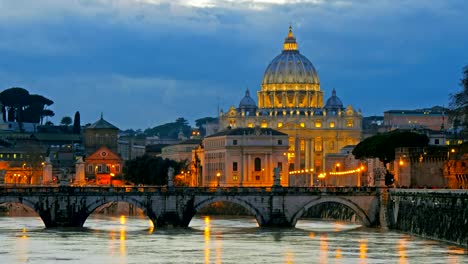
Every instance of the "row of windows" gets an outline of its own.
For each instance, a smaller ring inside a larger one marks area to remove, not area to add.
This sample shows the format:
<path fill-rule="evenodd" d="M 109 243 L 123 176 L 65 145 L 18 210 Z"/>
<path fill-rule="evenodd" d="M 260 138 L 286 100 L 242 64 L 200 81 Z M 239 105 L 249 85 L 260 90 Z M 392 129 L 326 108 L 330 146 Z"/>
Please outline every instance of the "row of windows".
<path fill-rule="evenodd" d="M 224 140 L 206 140 L 205 143 L 205 147 L 220 147 L 224 146 Z"/>
<path fill-rule="evenodd" d="M 346 127 L 350 128 L 354 127 L 354 123 L 353 119 L 348 119 L 346 122 Z M 322 126 L 322 120 L 315 120 L 314 125 L 317 128 L 321 128 Z M 336 125 L 335 122 L 329 122 L 328 125 L 329 128 L 335 128 Z M 267 128 L 268 127 L 268 123 L 265 121 L 263 122 L 262 122 L 260 126 L 263 128 Z M 282 122 L 278 122 L 277 124 L 277 128 L 282 128 L 284 125 L 284 123 Z M 305 128 L 306 126 L 306 124 L 304 122 L 300 122 L 299 125 L 301 128 Z M 246 125 L 250 128 L 254 127 L 254 125 L 253 123 L 249 123 Z"/>
<path fill-rule="evenodd" d="M 8 153 L 6 154 L 2 153 L 1 155 L 0 153 L 0 159 L 18 159 L 29 158 L 31 157 L 30 154 L 24 154 L 26 155 L 19 153 Z M 43 157 L 44 156 L 40 155 L 39 158 L 42 159 Z"/>
<path fill-rule="evenodd" d="M 238 141 L 239 140 L 235 139 L 232 141 L 232 145 L 238 145 Z M 277 145 L 283 145 L 283 140 L 277 140 Z"/>
<path fill-rule="evenodd" d="M 91 173 L 89 174 L 96 173 L 110 173 L 111 171 L 111 167 L 114 168 L 116 173 L 120 173 L 120 165 L 99 164 L 95 165 L 93 164 L 89 164 L 87 168 L 87 173 Z"/>
<path fill-rule="evenodd" d="M 224 159 L 225 155 L 225 153 L 223 152 L 218 152 L 214 153 L 206 153 L 205 156 L 206 159 Z"/>
<path fill-rule="evenodd" d="M 254 170 L 257 171 L 261 171 L 262 169 L 261 163 L 262 163 L 260 158 L 256 157 L 254 161 Z M 232 168 L 233 172 L 237 172 L 238 170 L 238 162 L 233 162 Z M 282 171 L 282 162 L 278 162 L 276 166 L 280 168 L 280 171 Z"/>

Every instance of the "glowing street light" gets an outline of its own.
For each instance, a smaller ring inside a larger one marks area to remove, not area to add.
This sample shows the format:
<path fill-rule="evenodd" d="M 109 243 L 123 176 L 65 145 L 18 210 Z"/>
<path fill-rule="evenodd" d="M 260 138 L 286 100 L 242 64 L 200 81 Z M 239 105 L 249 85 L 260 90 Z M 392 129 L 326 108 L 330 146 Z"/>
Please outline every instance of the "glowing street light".
<path fill-rule="evenodd" d="M 217 181 L 217 187 L 220 187 L 220 181 L 221 173 L 219 172 L 216 173 Z"/>

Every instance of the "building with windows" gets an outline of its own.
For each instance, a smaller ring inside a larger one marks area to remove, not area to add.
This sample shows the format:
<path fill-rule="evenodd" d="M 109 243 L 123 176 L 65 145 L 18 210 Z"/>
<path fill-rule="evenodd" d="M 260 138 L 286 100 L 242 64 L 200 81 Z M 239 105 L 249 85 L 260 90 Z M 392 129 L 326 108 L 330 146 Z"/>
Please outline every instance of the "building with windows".
<path fill-rule="evenodd" d="M 195 150 L 196 156 L 195 160 L 199 161 L 199 169 L 191 173 L 199 177 L 199 185 L 204 186 L 220 186 L 224 187 L 241 186 L 269 186 L 273 185 L 273 168 L 280 167 L 281 185 L 288 185 L 287 163 L 288 135 L 273 129 L 256 127 L 257 128 L 237 128 L 225 130 L 206 137 L 203 141 L 202 148 Z"/>
<path fill-rule="evenodd" d="M 87 179 L 91 179 L 90 183 L 94 182 L 95 184 L 102 185 L 109 185 L 114 184 L 121 183 L 120 179 L 121 179 L 123 161 L 118 154 L 113 152 L 108 148 L 103 146 L 87 157 L 85 163 L 85 176 Z"/>
<path fill-rule="evenodd" d="M 384 125 L 388 130 L 399 129 L 428 129 L 438 131 L 446 129 L 449 129 L 448 117 L 447 116 L 448 109 L 438 106 L 430 108 L 409 110 L 389 110 L 384 112 Z"/>
<path fill-rule="evenodd" d="M 120 184 L 122 182 L 116 179 L 121 179 L 123 160 L 118 153 L 118 128 L 105 120 L 104 120 L 101 113 L 101 118 L 96 122 L 90 126 L 86 127 L 84 131 L 84 143 L 86 156 L 84 161 L 85 163 L 85 176 L 88 183 L 94 183 L 100 185 Z"/>
<path fill-rule="evenodd" d="M 316 70 L 311 62 L 303 55 L 299 51 L 291 26 L 284 42 L 283 51 L 269 63 L 265 71 L 262 82 L 261 89 L 257 92 L 258 107 L 248 90 L 237 108 L 233 106 L 226 112 L 220 111 L 219 123 L 221 128 L 253 128 L 257 126 L 264 128 L 272 128 L 286 134 L 289 148 L 286 152 L 287 158 L 287 168 L 291 171 L 306 170 L 316 175 L 325 170 L 325 156 L 330 153 L 338 153 L 341 148 L 348 145 L 355 145 L 360 142 L 362 127 L 362 114 L 351 106 L 344 107 L 334 88 L 330 97 L 324 102 L 324 93 L 321 89 L 319 78 Z"/>

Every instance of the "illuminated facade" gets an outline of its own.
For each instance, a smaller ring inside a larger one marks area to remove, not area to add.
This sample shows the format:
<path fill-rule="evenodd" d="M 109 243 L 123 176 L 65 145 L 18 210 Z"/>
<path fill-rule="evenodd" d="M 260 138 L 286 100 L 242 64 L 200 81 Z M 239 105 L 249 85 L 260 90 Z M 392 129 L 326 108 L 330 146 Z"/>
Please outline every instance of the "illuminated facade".
<path fill-rule="evenodd" d="M 194 150 L 202 169 L 200 173 L 195 172 L 191 174 L 201 177 L 200 185 L 205 186 L 219 186 L 223 187 L 242 186 L 273 186 L 273 169 L 277 167 L 280 168 L 281 185 L 288 186 L 287 165 L 288 135 L 272 129 L 255 127 L 257 128 L 245 128 L 229 129 L 219 132 L 207 137 L 203 141 L 203 149 Z"/>
<path fill-rule="evenodd" d="M 86 178 L 91 179 L 95 179 L 94 182 L 99 185 L 111 185 L 109 184 L 117 185 L 121 184 L 121 180 L 115 180 L 121 178 L 123 161 L 120 156 L 111 151 L 108 147 L 103 146 L 87 157 L 85 163 L 85 174 Z"/>
<path fill-rule="evenodd" d="M 101 113 L 101 118 L 96 122 L 85 129 L 84 136 L 85 150 L 86 156 L 84 161 L 85 163 L 85 176 L 88 183 L 94 183 L 100 185 L 107 185 L 112 184 L 117 185 L 123 183 L 119 179 L 121 179 L 123 161 L 118 152 L 118 128 L 105 120 L 104 120 Z"/>
<path fill-rule="evenodd" d="M 317 72 L 311 62 L 299 52 L 295 38 L 290 27 L 288 35 L 285 40 L 282 53 L 273 59 L 264 73 L 261 89 L 257 94 L 258 98 L 258 108 L 248 90 L 237 108 L 232 107 L 226 112 L 220 112 L 220 128 L 256 127 L 276 129 L 288 135 L 288 141 L 289 149 L 287 153 L 288 162 L 290 171 L 305 170 L 311 171 L 316 176 L 325 169 L 325 156 L 330 153 L 338 153 L 340 149 L 348 145 L 355 145 L 360 142 L 362 116 L 360 112 L 356 111 L 350 106 L 344 107 L 335 90 L 332 91 L 332 96 L 324 103 L 324 94 L 321 88 Z"/>

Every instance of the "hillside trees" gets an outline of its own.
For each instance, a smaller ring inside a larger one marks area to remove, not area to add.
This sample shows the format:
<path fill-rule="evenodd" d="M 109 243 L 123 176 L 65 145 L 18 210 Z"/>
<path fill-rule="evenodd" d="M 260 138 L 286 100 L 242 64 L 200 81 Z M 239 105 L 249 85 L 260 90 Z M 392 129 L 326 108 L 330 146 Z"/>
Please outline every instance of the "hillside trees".
<path fill-rule="evenodd" d="M 157 136 L 171 138 L 177 138 L 180 131 L 182 131 L 185 136 L 190 135 L 191 131 L 191 127 L 189 126 L 188 121 L 184 118 L 180 117 L 178 118 L 177 118 L 175 122 L 168 123 L 151 128 L 146 129 L 144 132 L 145 135 L 150 136 Z"/>

